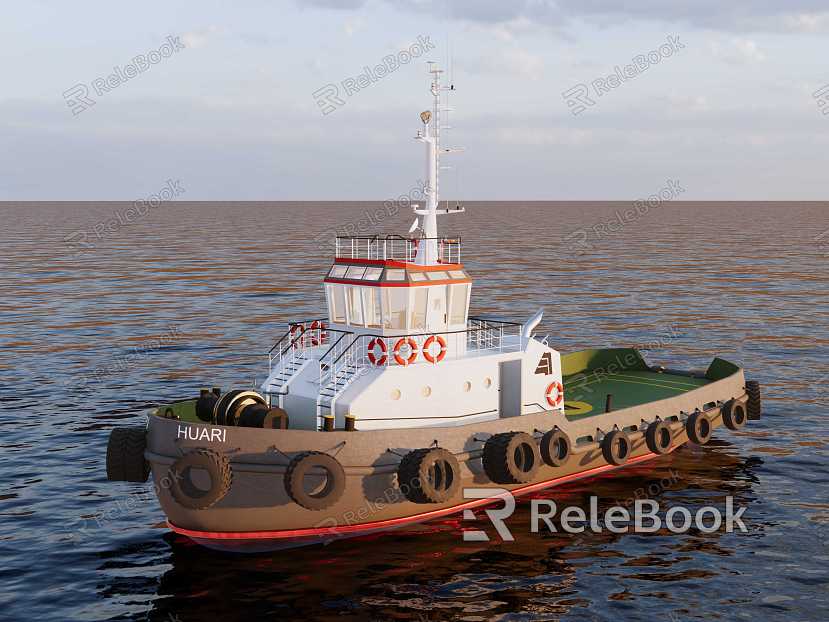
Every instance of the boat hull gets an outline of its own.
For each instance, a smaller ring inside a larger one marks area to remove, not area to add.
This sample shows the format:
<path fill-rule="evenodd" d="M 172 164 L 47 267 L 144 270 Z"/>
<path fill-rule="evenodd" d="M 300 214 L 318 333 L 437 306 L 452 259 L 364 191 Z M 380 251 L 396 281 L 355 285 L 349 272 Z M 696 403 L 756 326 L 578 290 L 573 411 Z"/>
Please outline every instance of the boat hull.
<path fill-rule="evenodd" d="M 733 365 L 725 368 L 702 385 L 662 399 L 588 416 L 569 416 L 557 409 L 464 426 L 372 431 L 333 431 L 273 430 L 215 426 L 150 416 L 145 457 L 150 464 L 158 497 L 172 529 L 204 545 L 225 550 L 258 551 L 293 547 L 383 531 L 439 518 L 488 503 L 487 499 L 464 499 L 464 488 L 499 488 L 521 495 L 658 457 L 648 449 L 644 431 L 647 424 L 659 418 L 669 426 L 672 451 L 689 441 L 684 420 L 694 411 L 705 411 L 713 429 L 723 425 L 723 405 L 732 400 L 747 402 L 743 370 Z M 564 465 L 554 467 L 542 464 L 532 481 L 522 484 L 504 485 L 492 483 L 482 467 L 482 450 L 489 436 L 504 432 L 525 432 L 537 438 L 556 426 L 569 436 L 574 446 Z M 228 456 L 234 475 L 228 495 L 208 509 L 187 509 L 176 501 L 170 490 L 170 467 L 179 457 L 196 448 L 205 448 Z M 412 450 L 436 446 L 450 451 L 459 463 L 461 484 L 455 496 L 443 503 L 425 504 L 410 502 L 398 487 L 397 472 L 402 457 Z M 313 511 L 294 503 L 283 481 L 292 457 L 309 450 L 330 454 L 344 467 L 345 489 L 338 501 L 324 510 Z M 609 464 L 598 441 L 602 435 L 614 429 L 628 430 L 632 452 L 623 466 Z M 223 434 L 210 434 L 217 427 L 222 427 Z"/>

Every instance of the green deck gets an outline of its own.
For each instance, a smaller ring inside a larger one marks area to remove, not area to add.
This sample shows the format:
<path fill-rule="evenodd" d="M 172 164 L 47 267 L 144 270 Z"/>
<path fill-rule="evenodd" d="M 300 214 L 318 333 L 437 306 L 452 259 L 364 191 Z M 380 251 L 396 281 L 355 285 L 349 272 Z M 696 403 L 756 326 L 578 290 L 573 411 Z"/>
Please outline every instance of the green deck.
<path fill-rule="evenodd" d="M 564 377 L 565 393 L 565 414 L 571 419 L 604 413 L 607 395 L 612 395 L 612 409 L 617 410 L 669 398 L 708 384 L 711 380 L 640 370 L 622 370 L 615 373 L 599 373 L 585 372 Z"/>
<path fill-rule="evenodd" d="M 714 359 L 703 377 L 693 377 L 673 373 L 652 371 L 639 352 L 628 348 L 586 350 L 563 355 L 561 360 L 565 393 L 565 414 L 570 420 L 604 413 L 608 393 L 612 396 L 612 410 L 618 410 L 677 396 L 720 379 L 726 378 L 741 369 L 732 363 L 718 358 Z"/>

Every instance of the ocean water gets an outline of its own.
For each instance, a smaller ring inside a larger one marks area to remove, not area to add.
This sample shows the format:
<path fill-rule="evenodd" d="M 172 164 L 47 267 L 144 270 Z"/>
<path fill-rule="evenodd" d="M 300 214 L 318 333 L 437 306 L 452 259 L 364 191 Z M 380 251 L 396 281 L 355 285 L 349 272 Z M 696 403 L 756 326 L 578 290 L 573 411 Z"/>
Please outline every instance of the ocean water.
<path fill-rule="evenodd" d="M 652 363 L 701 369 L 716 355 L 740 363 L 762 386 L 765 416 L 738 433 L 719 431 L 709 446 L 682 450 L 617 474 L 548 491 L 540 496 L 586 508 L 592 494 L 603 508 L 648 490 L 661 507 L 723 505 L 728 495 L 742 508 L 748 533 L 568 534 L 530 531 L 529 502 L 523 499 L 508 524 L 517 540 L 481 543 L 464 543 L 462 528 L 484 528 L 485 521 L 444 520 L 401 531 L 286 552 L 241 557 L 208 551 L 169 531 L 149 486 L 105 481 L 105 447 L 112 426 L 143 423 L 146 410 L 167 400 L 194 395 L 201 386 L 246 386 L 265 377 L 268 350 L 290 320 L 319 316 L 323 304 L 321 280 L 332 259 L 332 235 L 406 231 L 412 217 L 407 209 L 375 203 L 170 203 L 137 215 L 127 203 L 3 203 L 0 207 L 0 617 L 5 620 L 553 620 L 711 619 L 822 620 L 829 618 L 829 388 L 829 208 L 823 204 L 663 203 L 637 211 L 628 203 L 514 203 L 467 203 L 467 213 L 441 221 L 445 231 L 463 235 L 463 261 L 474 277 L 472 312 L 524 320 L 542 306 L 546 313 L 540 331 L 561 352 L 591 347 L 640 346 Z"/>

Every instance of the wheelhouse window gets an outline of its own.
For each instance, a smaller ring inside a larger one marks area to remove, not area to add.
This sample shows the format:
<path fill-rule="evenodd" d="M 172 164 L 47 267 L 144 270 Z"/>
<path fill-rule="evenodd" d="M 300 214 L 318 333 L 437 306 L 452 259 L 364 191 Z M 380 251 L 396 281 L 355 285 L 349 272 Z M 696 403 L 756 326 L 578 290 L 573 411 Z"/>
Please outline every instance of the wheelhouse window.
<path fill-rule="evenodd" d="M 427 307 L 428 291 L 431 288 L 425 287 L 416 287 L 412 288 L 411 307 L 410 328 L 426 331 L 426 326 Z"/>
<path fill-rule="evenodd" d="M 425 289 L 429 289 L 429 296 L 427 316 L 427 330 L 434 332 L 441 332 L 446 330 L 447 326 L 447 309 L 449 290 L 448 286 L 441 285 L 439 286 L 431 286 Z"/>
<path fill-rule="evenodd" d="M 346 319 L 345 310 L 345 286 L 341 285 L 326 285 L 329 308 L 329 316 L 332 322 L 341 323 L 345 323 Z"/>
<path fill-rule="evenodd" d="M 362 296 L 365 326 L 372 328 L 380 328 L 382 324 L 381 302 L 380 289 L 375 287 L 362 287 Z"/>
<path fill-rule="evenodd" d="M 407 288 L 399 287 L 393 287 L 391 288 L 383 288 L 383 297 L 382 301 L 383 311 L 383 327 L 390 329 L 407 329 L 407 310 L 409 293 Z"/>
<path fill-rule="evenodd" d="M 366 280 L 377 281 L 379 280 L 382 274 L 383 268 L 376 268 L 370 267 L 366 269 L 365 274 L 363 278 Z"/>
<path fill-rule="evenodd" d="M 329 274 L 330 277 L 335 278 L 344 278 L 348 270 L 347 266 L 336 265 L 332 267 L 332 268 Z"/>
<path fill-rule="evenodd" d="M 361 280 L 365 272 L 365 267 L 359 266 L 350 266 L 347 271 L 346 276 L 347 279 Z"/>
<path fill-rule="evenodd" d="M 470 286 L 467 282 L 463 284 L 454 284 L 450 286 L 451 292 L 450 312 L 449 323 L 453 325 L 466 325 L 468 301 Z"/>
<path fill-rule="evenodd" d="M 362 325 L 363 323 L 362 303 L 360 293 L 361 287 L 349 286 L 347 290 L 348 318 L 350 324 L 357 325 Z"/>

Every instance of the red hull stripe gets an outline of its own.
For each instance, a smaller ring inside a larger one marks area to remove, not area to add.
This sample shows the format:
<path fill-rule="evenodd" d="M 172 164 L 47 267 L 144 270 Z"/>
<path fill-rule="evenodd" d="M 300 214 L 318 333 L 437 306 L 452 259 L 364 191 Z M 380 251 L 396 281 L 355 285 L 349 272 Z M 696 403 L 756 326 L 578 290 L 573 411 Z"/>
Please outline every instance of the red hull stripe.
<path fill-rule="evenodd" d="M 496 497 L 488 499 L 477 499 L 452 507 L 423 513 L 412 516 L 360 524 L 335 527 L 313 528 L 273 531 L 237 532 L 212 532 L 191 530 L 179 527 L 168 521 L 168 526 L 176 533 L 196 539 L 229 540 L 258 540 L 299 539 L 325 535 L 354 534 L 392 528 L 443 517 L 465 510 L 491 504 Z M 511 491 L 514 496 L 528 494 L 557 484 L 561 484 L 609 471 L 623 468 L 628 465 L 646 461 L 658 457 L 658 454 L 650 453 L 631 459 L 624 465 L 618 466 L 607 464 L 577 473 L 518 488 Z"/>

